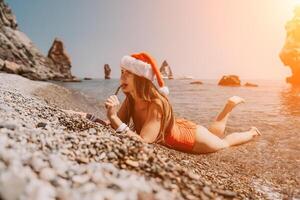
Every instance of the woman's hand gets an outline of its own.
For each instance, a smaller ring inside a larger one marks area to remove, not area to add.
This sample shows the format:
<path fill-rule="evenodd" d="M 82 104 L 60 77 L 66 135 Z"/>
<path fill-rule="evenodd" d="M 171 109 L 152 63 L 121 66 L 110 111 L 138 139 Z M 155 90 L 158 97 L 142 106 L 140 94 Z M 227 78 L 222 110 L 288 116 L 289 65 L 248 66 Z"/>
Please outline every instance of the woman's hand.
<path fill-rule="evenodd" d="M 110 121 L 113 117 L 117 116 L 118 106 L 119 108 L 120 103 L 117 96 L 115 95 L 110 96 L 108 99 L 107 99 L 105 103 L 105 107 L 107 110 L 107 116 L 109 120 L 110 118 Z"/>

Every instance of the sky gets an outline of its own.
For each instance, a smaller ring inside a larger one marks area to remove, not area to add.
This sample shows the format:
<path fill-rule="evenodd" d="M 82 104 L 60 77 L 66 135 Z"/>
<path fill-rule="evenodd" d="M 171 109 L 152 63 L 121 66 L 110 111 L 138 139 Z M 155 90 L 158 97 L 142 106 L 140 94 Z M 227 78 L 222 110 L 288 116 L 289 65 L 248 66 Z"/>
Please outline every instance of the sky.
<path fill-rule="evenodd" d="M 66 50 L 72 61 L 72 73 L 79 77 L 85 77 L 100 78 L 104 77 L 103 65 L 108 62 L 112 69 L 112 77 L 117 78 L 121 75 L 119 64 L 122 56 L 143 51 L 150 53 L 156 60 L 159 67 L 166 58 L 176 76 L 188 75 L 198 79 L 220 79 L 222 75 L 235 74 L 242 79 L 283 79 L 290 74 L 290 69 L 282 64 L 278 56 L 284 44 L 286 35 L 285 28 L 285 23 L 293 17 L 294 6 L 300 2 L 299 0 L 147 0 L 60 0 L 6 0 L 16 15 L 20 30 L 26 33 L 40 50 L 46 55 L 55 37 L 62 39 L 65 45 Z"/>

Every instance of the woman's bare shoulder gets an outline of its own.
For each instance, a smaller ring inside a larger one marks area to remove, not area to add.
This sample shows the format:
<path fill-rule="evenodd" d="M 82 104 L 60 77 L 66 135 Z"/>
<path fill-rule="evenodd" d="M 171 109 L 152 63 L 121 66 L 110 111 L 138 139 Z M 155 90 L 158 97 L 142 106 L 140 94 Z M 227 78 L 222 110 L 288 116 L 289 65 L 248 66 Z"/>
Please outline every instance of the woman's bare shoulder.
<path fill-rule="evenodd" d="M 154 101 L 150 103 L 149 108 L 149 112 L 150 116 L 155 116 L 160 119 L 162 115 L 162 105 L 161 101 L 154 102 Z"/>

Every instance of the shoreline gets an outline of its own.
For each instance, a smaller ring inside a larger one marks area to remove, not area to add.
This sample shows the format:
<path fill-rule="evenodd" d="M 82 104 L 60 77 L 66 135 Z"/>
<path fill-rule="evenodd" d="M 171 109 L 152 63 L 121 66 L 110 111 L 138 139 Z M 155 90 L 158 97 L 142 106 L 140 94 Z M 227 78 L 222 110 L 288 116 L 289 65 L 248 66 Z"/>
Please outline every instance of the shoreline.
<path fill-rule="evenodd" d="M 127 136 L 119 135 L 109 128 L 88 121 L 77 116 L 70 116 L 63 112 L 61 108 L 88 112 L 93 111 L 101 114 L 101 108 L 95 109 L 96 105 L 89 105 L 85 97 L 66 88 L 47 82 L 32 81 L 16 75 L 0 73 L 0 198 L 9 195 L 22 195 L 28 199 L 34 199 L 28 191 L 41 190 L 40 194 L 50 199 L 54 196 L 64 199 L 92 199 L 102 191 L 101 196 L 107 194 L 109 199 L 114 197 L 131 195 L 132 199 L 201 199 L 227 198 L 242 199 L 246 198 L 263 199 L 270 197 L 266 191 L 271 188 L 271 193 L 276 194 L 276 188 L 285 186 L 273 184 L 266 185 L 263 177 L 246 163 L 237 157 L 242 154 L 248 154 L 247 149 L 251 149 L 255 144 L 251 143 L 242 147 L 229 149 L 218 153 L 206 155 L 192 155 L 172 150 L 162 146 L 144 144 Z M 19 188 L 16 192 L 8 188 L 1 190 L 8 180 L 11 180 L 10 184 Z M 293 181 L 290 187 L 294 189 L 295 195 L 299 194 Z M 78 95 L 77 101 L 73 101 L 74 95 Z M 236 163 L 232 163 L 233 158 L 237 159 Z M 24 172 L 23 176 L 15 172 Z M 280 191 L 279 198 L 283 197 Z M 59 163 L 57 167 L 55 163 Z"/>

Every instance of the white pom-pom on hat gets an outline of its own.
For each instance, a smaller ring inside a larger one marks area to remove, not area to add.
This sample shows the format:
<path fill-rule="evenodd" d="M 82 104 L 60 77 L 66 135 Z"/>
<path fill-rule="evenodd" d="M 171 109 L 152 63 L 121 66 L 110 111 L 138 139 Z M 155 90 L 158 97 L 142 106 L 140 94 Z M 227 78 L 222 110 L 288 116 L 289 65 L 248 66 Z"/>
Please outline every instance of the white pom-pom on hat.
<path fill-rule="evenodd" d="M 166 86 L 162 86 L 164 87 L 161 87 L 157 90 L 161 91 L 159 92 L 167 96 L 168 94 L 169 96 L 169 88 Z"/>

